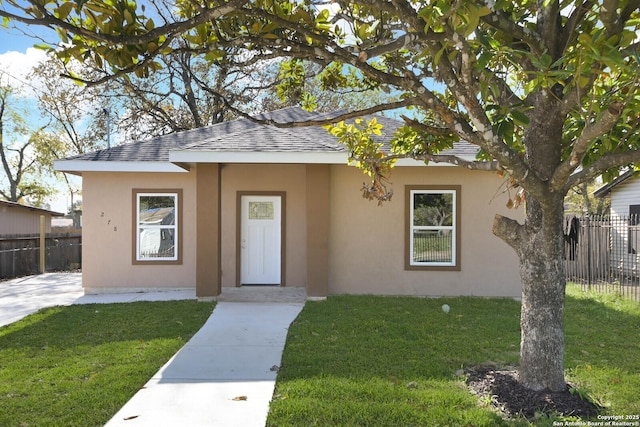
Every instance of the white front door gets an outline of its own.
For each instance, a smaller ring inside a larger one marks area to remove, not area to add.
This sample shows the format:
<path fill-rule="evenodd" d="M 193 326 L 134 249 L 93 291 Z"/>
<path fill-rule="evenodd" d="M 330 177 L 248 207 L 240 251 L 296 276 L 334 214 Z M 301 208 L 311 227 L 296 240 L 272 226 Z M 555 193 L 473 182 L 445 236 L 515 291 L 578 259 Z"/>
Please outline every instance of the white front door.
<path fill-rule="evenodd" d="M 242 195 L 241 200 L 241 284 L 281 284 L 281 196 L 258 196 Z"/>

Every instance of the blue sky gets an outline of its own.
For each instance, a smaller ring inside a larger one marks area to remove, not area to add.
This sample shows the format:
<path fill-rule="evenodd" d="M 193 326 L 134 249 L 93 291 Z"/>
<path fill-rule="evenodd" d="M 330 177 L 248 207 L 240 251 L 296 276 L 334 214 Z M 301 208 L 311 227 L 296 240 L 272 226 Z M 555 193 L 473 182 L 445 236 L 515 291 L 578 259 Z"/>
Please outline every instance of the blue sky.
<path fill-rule="evenodd" d="M 59 39 L 55 31 L 42 26 L 27 25 L 13 21 L 10 21 L 8 28 L 0 26 L 0 54 L 12 51 L 25 53 L 29 48 L 38 43 L 43 43 L 38 38 L 43 38 L 50 42 L 57 42 Z M 4 2 L 1 7 L 9 12 L 15 13 L 19 15 L 22 14 L 8 2 Z"/>
<path fill-rule="evenodd" d="M 12 25 L 8 28 L 0 26 L 0 77 L 3 83 L 7 83 L 6 79 L 10 76 L 20 79 L 24 79 L 34 66 L 40 61 L 44 59 L 44 51 L 32 48 L 36 44 L 42 43 L 42 39 L 45 38 L 51 42 L 57 41 L 57 34 L 48 28 L 23 25 L 15 29 Z M 10 83 L 14 85 L 15 81 Z"/>
<path fill-rule="evenodd" d="M 54 31 L 44 27 L 23 25 L 18 28 L 8 28 L 0 27 L 0 54 L 2 54 L 10 51 L 25 52 L 35 44 L 41 43 L 38 37 L 46 39 L 47 41 L 54 42 L 58 40 L 57 35 Z"/>
<path fill-rule="evenodd" d="M 15 30 L 0 28 L 0 40 L 2 41 L 0 44 L 0 55 L 9 51 L 26 52 L 28 47 L 32 47 L 34 43 L 34 39 L 21 35 L 17 34 Z"/>

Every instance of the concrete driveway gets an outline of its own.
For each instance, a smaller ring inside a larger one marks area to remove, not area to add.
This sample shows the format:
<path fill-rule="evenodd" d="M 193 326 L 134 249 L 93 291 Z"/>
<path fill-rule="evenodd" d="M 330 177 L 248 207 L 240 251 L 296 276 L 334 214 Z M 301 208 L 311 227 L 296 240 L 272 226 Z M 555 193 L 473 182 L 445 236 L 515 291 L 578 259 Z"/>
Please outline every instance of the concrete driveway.
<path fill-rule="evenodd" d="M 65 306 L 75 304 L 108 303 L 142 301 L 154 301 L 173 300 L 196 299 L 195 289 L 189 290 L 158 292 L 91 295 L 84 296 L 81 273 L 47 273 L 39 275 L 24 277 L 0 282 L 0 327 L 16 321 L 43 308 L 54 306 Z"/>

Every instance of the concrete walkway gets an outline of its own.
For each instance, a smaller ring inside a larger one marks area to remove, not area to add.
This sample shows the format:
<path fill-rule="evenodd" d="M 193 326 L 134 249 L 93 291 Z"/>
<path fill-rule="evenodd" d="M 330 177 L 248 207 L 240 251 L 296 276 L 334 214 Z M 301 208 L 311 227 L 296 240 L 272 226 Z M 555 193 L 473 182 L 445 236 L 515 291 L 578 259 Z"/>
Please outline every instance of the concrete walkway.
<path fill-rule="evenodd" d="M 140 391 L 107 423 L 107 427 L 124 426 L 176 426 L 257 427 L 265 424 L 288 329 L 303 307 L 306 296 L 304 289 L 290 288 L 234 288 L 224 290 L 211 316 L 204 325 L 180 351 L 158 371 Z M 195 290 L 121 294 L 83 295 L 80 274 L 66 273 L 49 273 L 0 283 L 0 326 L 13 322 L 44 307 L 59 305 L 188 299 L 195 299 Z"/>
<path fill-rule="evenodd" d="M 289 325 L 297 316 L 302 308 L 303 303 L 251 303 L 219 302 L 205 326 L 108 422 L 107 427 L 126 426 L 211 426 L 248 427 L 265 425 Z"/>

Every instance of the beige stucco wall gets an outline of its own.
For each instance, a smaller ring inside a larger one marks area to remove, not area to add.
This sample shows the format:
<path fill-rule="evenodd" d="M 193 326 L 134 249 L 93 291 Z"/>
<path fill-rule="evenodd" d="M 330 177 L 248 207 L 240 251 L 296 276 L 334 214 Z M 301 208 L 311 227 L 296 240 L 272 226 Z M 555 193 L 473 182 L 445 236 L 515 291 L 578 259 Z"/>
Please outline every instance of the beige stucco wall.
<path fill-rule="evenodd" d="M 451 167 L 396 167 L 392 177 L 395 196 L 381 207 L 361 197 L 360 188 L 366 179 L 358 169 L 340 165 L 329 166 L 329 205 L 328 278 L 330 294 L 363 293 L 390 295 L 468 295 L 519 296 L 520 290 L 517 261 L 514 251 L 490 232 L 494 216 L 497 212 L 521 218 L 522 212 L 505 209 L 506 199 L 499 195 L 501 180 L 494 174 Z M 196 288 L 196 169 L 188 173 L 84 173 L 83 178 L 84 227 L 83 232 L 83 284 L 87 292 L 106 292 L 127 288 L 131 290 L 155 288 Z M 307 169 L 305 165 L 221 165 L 221 282 L 224 287 L 237 286 L 237 192 L 286 192 L 285 276 L 286 286 L 307 286 L 307 258 L 314 243 L 307 244 L 307 199 L 314 197 L 314 189 L 307 186 Z M 461 185 L 462 237 L 461 271 L 406 271 L 404 267 L 405 246 L 405 185 L 439 185 Z M 183 189 L 183 263 L 179 265 L 132 265 L 132 193 L 132 189 Z M 217 186 L 212 185 L 208 197 L 216 197 Z M 216 227 L 214 216 L 210 227 Z"/>
<path fill-rule="evenodd" d="M 331 166 L 330 276 L 329 294 L 362 293 L 393 295 L 428 295 L 433 296 L 456 295 L 503 296 L 520 296 L 520 288 L 517 258 L 513 250 L 491 233 L 494 216 L 499 213 L 519 218 L 523 215 L 522 208 L 518 211 L 505 209 L 506 200 L 505 196 L 496 196 L 502 182 L 495 174 L 452 167 L 396 167 L 392 176 L 394 195 L 391 201 L 381 206 L 362 198 L 360 189 L 366 178 L 358 169 L 341 166 Z M 405 185 L 461 185 L 461 271 L 406 271 L 404 267 L 405 245 Z"/>
<path fill-rule="evenodd" d="M 195 216 L 196 212 L 195 173 L 110 173 L 92 172 L 83 174 L 83 286 L 87 293 L 109 292 L 125 288 L 129 290 L 153 289 L 194 288 L 196 268 L 195 261 Z M 132 265 L 133 220 L 132 193 L 133 188 L 140 189 L 183 189 L 183 265 Z"/>

